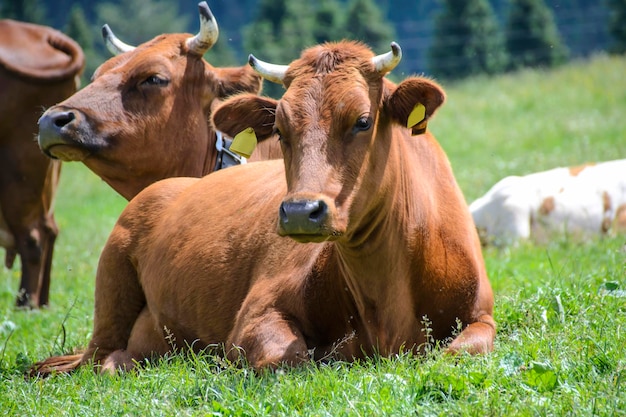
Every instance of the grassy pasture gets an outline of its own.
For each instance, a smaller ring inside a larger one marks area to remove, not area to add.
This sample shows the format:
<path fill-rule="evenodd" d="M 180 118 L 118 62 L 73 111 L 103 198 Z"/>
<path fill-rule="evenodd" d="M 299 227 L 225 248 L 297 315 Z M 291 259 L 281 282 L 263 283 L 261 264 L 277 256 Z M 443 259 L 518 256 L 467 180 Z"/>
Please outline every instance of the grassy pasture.
<path fill-rule="evenodd" d="M 337 362 L 259 375 L 207 355 L 172 356 L 138 373 L 104 378 L 87 370 L 46 380 L 24 381 L 21 372 L 30 362 L 87 344 L 91 332 L 95 270 L 100 250 L 125 202 L 80 164 L 65 164 L 56 213 L 61 232 L 56 248 L 50 307 L 42 311 L 16 311 L 13 306 L 20 271 L 0 269 L 0 409 L 7 415 L 153 416 L 190 415 L 401 415 L 522 415 L 626 415 L 626 237 L 618 237 L 573 244 L 564 238 L 544 246 L 525 245 L 505 250 L 486 249 L 485 258 L 496 297 L 495 317 L 499 325 L 495 353 L 482 357 L 445 358 L 436 352 L 422 359 L 406 354 L 391 358 L 375 358 L 355 365 Z M 626 158 L 626 58 L 599 56 L 550 71 L 525 71 L 496 78 L 480 78 L 445 86 L 449 100 L 429 126 L 449 154 L 458 180 L 469 202 L 483 193 L 501 177 L 591 161 Z"/>

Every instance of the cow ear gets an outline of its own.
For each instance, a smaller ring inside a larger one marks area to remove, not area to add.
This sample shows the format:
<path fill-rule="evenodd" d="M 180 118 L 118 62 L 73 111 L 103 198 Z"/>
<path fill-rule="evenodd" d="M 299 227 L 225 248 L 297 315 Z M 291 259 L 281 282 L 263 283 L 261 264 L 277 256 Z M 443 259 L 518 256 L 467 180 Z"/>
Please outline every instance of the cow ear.
<path fill-rule="evenodd" d="M 387 94 L 384 103 L 384 107 L 386 112 L 395 122 L 412 129 L 414 134 L 421 133 L 425 130 L 427 121 L 443 103 L 445 100 L 445 93 L 441 87 L 433 81 L 422 77 L 413 77 L 405 80 L 395 87 L 390 88 L 391 92 Z"/>
<path fill-rule="evenodd" d="M 257 74 L 247 65 L 242 67 L 212 68 L 212 72 L 215 74 L 216 80 L 215 84 L 217 89 L 216 94 L 218 98 L 224 98 L 237 93 L 247 92 L 257 94 L 261 91 L 262 83 L 261 77 Z"/>
<path fill-rule="evenodd" d="M 277 101 L 267 97 L 263 97 L 248 93 L 244 93 L 230 97 L 218 106 L 212 113 L 211 120 L 215 129 L 222 132 L 231 137 L 233 137 L 244 130 L 250 127 L 254 129 L 257 139 L 262 140 L 272 135 L 273 133 Z"/>

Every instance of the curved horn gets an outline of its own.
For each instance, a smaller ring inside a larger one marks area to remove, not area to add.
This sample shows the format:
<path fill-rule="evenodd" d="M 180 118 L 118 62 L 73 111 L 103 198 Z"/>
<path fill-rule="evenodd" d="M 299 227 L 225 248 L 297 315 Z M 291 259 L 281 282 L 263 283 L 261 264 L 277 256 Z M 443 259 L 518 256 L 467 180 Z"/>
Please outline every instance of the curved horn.
<path fill-rule="evenodd" d="M 102 28 L 102 35 L 105 42 L 107 48 L 112 55 L 118 55 L 135 49 L 135 47 L 127 44 L 119 40 L 113 33 L 108 24 L 104 24 Z"/>
<path fill-rule="evenodd" d="M 207 3 L 204 1 L 198 4 L 200 19 L 200 30 L 198 34 L 187 39 L 186 44 L 190 52 L 202 56 L 216 43 L 219 35 L 219 31 L 217 23 Z"/>
<path fill-rule="evenodd" d="M 389 72 L 395 68 L 401 60 L 402 56 L 402 52 L 400 46 L 395 42 L 391 42 L 391 51 L 384 54 L 379 55 L 372 58 L 372 61 L 375 67 L 376 71 L 383 75 Z"/>
<path fill-rule="evenodd" d="M 249 65 L 260 75 L 267 80 L 275 83 L 282 84 L 285 74 L 289 67 L 288 65 L 278 65 L 265 62 L 258 59 L 251 54 L 250 53 L 248 60 Z"/>

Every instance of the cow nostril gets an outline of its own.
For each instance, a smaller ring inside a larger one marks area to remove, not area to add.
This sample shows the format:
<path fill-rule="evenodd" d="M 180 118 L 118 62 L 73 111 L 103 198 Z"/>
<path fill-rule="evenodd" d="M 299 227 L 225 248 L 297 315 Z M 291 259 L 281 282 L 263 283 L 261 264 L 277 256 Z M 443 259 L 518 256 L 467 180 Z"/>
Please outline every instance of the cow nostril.
<path fill-rule="evenodd" d="M 324 201 L 320 200 L 311 202 L 312 210 L 309 215 L 309 220 L 314 222 L 318 222 L 326 217 L 327 211 L 328 211 L 328 207 Z"/>
<path fill-rule="evenodd" d="M 64 113 L 59 113 L 53 117 L 53 122 L 55 126 L 60 128 L 65 126 L 72 122 L 76 118 L 73 112 L 62 112 Z"/>
<path fill-rule="evenodd" d="M 314 225 L 318 225 L 316 227 L 325 222 L 328 216 L 328 206 L 323 200 L 302 200 L 298 201 L 288 201 L 281 204 L 279 211 L 279 216 L 281 224 L 285 225 L 289 224 L 294 228 L 302 228 L 307 229 Z"/>
<path fill-rule="evenodd" d="M 285 223 L 288 222 L 288 217 L 289 217 L 286 209 L 286 205 L 287 204 L 283 203 L 280 205 L 279 212 L 279 216 L 281 223 Z"/>

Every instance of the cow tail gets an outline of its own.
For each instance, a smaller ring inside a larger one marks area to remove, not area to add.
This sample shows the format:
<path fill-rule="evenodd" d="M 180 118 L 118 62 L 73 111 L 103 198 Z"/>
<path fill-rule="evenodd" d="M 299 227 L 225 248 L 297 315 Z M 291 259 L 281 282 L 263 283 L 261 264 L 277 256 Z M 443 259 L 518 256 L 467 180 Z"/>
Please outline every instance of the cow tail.
<path fill-rule="evenodd" d="M 57 374 L 67 374 L 76 370 L 83 362 L 83 353 L 78 353 L 69 355 L 55 356 L 33 364 L 27 371 L 25 375 L 27 379 L 34 378 L 41 378 Z"/>

